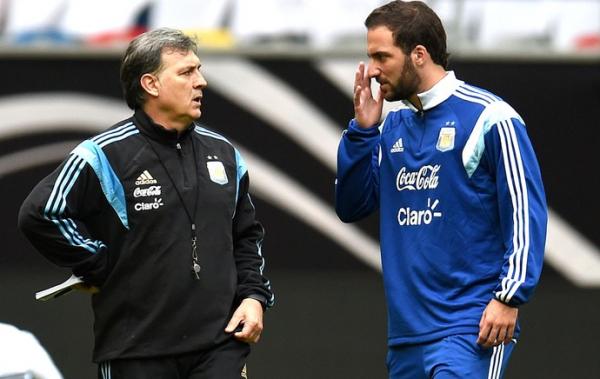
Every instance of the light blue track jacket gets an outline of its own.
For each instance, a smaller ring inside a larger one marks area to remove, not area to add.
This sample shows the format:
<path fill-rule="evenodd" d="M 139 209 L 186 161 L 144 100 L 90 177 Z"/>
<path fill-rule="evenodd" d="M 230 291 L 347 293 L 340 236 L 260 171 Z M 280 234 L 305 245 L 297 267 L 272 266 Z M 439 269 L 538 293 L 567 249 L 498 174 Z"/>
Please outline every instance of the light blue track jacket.
<path fill-rule="evenodd" d="M 451 71 L 431 89 L 418 95 L 423 105 L 422 113 L 406 101 L 404 109 L 389 113 L 382 125 L 363 129 L 352 119 L 339 145 L 336 193 L 336 211 L 342 222 L 356 221 L 379 209 L 383 273 L 388 309 L 388 340 L 390 345 L 427 342 L 457 333 L 478 333 L 482 311 L 493 297 L 514 307 L 525 303 L 532 295 L 542 269 L 547 222 L 547 206 L 539 167 L 522 119 L 509 105 L 495 95 L 457 80 Z"/>

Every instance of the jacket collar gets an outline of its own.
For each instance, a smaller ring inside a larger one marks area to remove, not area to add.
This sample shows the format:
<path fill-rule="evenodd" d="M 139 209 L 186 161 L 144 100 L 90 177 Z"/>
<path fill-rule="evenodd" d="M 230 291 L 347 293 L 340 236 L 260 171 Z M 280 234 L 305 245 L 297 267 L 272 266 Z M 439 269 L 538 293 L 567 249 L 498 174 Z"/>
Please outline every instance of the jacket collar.
<path fill-rule="evenodd" d="M 446 75 L 430 89 L 417 95 L 421 102 L 424 111 L 431 109 L 449 98 L 459 85 L 465 82 L 456 79 L 454 71 L 448 71 Z M 410 109 L 415 112 L 419 111 L 414 105 L 407 100 L 402 100 L 402 103 Z"/>
<path fill-rule="evenodd" d="M 136 108 L 134 115 L 134 121 L 140 132 L 152 139 L 165 144 L 174 144 L 188 137 L 194 128 L 194 123 L 191 123 L 185 131 L 179 135 L 176 130 L 168 130 L 159 124 L 155 123 L 150 116 L 148 116 L 141 108 Z"/>

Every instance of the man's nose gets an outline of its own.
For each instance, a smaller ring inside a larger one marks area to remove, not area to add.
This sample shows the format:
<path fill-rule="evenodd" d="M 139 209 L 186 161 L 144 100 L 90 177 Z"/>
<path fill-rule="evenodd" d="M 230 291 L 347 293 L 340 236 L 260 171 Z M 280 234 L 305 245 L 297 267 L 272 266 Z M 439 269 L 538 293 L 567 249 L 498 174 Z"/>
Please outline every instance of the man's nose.
<path fill-rule="evenodd" d="M 199 72 L 195 79 L 194 86 L 194 87 L 199 88 L 203 88 L 207 87 L 208 84 L 206 80 L 203 75 Z"/>
<path fill-rule="evenodd" d="M 367 76 L 370 78 L 375 78 L 379 76 L 381 72 L 380 68 L 375 64 L 373 62 L 369 62 L 369 64 L 367 68 Z"/>

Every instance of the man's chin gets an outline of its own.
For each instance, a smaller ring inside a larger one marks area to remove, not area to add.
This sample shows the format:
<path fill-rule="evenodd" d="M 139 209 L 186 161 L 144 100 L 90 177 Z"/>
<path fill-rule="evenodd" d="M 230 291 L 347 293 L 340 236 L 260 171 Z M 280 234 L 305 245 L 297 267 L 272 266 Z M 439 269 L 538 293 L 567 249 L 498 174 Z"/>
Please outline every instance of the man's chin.
<path fill-rule="evenodd" d="M 393 96 L 393 92 L 386 88 L 385 88 L 384 85 L 380 86 L 380 90 L 383 98 L 387 101 L 390 101 L 390 96 L 391 98 Z M 387 84 L 386 87 L 388 87 Z"/>
<path fill-rule="evenodd" d="M 394 102 L 404 100 L 408 100 L 413 95 L 406 93 L 402 93 L 398 91 L 389 91 L 383 93 L 384 97 L 385 100 L 389 102 Z"/>
<path fill-rule="evenodd" d="M 389 102 L 393 102 L 398 101 L 403 99 L 396 94 L 397 93 L 391 92 L 387 92 L 389 93 L 384 93 L 384 99 Z"/>
<path fill-rule="evenodd" d="M 381 85 L 379 89 L 384 99 L 389 102 L 393 101 L 397 101 L 396 97 L 396 93 L 393 89 L 389 84 L 386 83 Z"/>

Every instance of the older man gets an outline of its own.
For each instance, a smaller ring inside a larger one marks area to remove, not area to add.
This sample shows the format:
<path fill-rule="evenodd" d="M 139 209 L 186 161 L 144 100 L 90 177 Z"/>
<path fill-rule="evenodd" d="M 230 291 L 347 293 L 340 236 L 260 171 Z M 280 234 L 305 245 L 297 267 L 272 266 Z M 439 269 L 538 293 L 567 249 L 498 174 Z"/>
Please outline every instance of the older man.
<path fill-rule="evenodd" d="M 94 361 L 99 362 L 99 378 L 179 378 L 216 379 L 245 377 L 245 360 L 250 351 L 249 343 L 258 342 L 263 326 L 263 310 L 274 302 L 269 282 L 262 274 L 264 263 L 261 251 L 263 228 L 255 219 L 255 211 L 248 192 L 248 172 L 242 156 L 223 136 L 199 126 L 195 121 L 201 116 L 203 90 L 208 84 L 203 76 L 195 42 L 178 30 L 158 29 L 141 35 L 131 42 L 122 60 L 121 81 L 127 103 L 134 111 L 134 115 L 80 144 L 56 170 L 37 185 L 21 207 L 18 225 L 36 248 L 54 264 L 71 268 L 87 285 L 98 289 L 92 298 L 95 321 Z"/>

